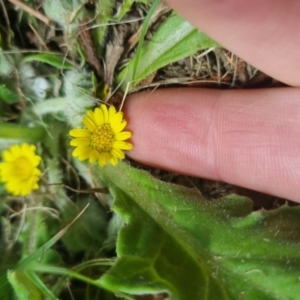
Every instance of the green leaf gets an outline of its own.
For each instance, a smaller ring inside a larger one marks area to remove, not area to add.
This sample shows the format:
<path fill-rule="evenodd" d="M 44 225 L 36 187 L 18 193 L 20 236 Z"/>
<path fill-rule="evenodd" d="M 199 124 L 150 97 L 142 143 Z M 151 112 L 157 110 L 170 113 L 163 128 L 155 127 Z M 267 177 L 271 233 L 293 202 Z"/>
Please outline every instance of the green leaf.
<path fill-rule="evenodd" d="M 104 50 L 105 50 L 106 43 L 105 42 L 108 30 L 108 25 L 111 20 L 113 20 L 112 14 L 114 2 L 110 0 L 102 0 L 98 2 L 96 16 L 95 23 L 97 24 L 101 24 L 101 26 L 97 26 L 92 32 L 94 39 L 95 44 L 97 51 L 100 55 L 102 55 Z"/>
<path fill-rule="evenodd" d="M 8 274 L 8 279 L 14 290 L 17 296 L 17 299 L 24 300 L 42 300 L 43 296 L 41 292 L 32 281 L 26 272 L 18 270 L 16 271 L 9 271 Z"/>
<path fill-rule="evenodd" d="M 135 0 L 135 2 L 139 3 L 143 3 L 147 5 L 150 5 L 152 1 L 153 0 Z"/>
<path fill-rule="evenodd" d="M 26 127 L 22 125 L 10 123 L 4 123 L 0 122 L 0 138 L 17 139 L 24 141 L 40 141 L 44 139 L 46 135 L 46 130 L 42 127 Z"/>
<path fill-rule="evenodd" d="M 57 55 L 58 54 L 41 53 L 37 53 L 39 54 L 35 54 L 26 56 L 22 59 L 22 63 L 33 62 L 31 61 L 36 61 L 49 64 L 50 65 L 59 69 L 74 69 L 74 66 L 65 59 L 67 58 Z"/>
<path fill-rule="evenodd" d="M 17 103 L 19 102 L 19 98 L 17 94 L 13 92 L 4 85 L 0 85 L 0 100 L 2 100 L 6 102 L 11 104 L 13 103 Z"/>
<path fill-rule="evenodd" d="M 119 8 L 116 18 L 119 22 L 128 12 L 129 12 L 131 8 L 133 3 L 134 3 L 134 0 L 124 0 L 122 4 L 120 10 Z"/>
<path fill-rule="evenodd" d="M 11 75 L 15 67 L 15 63 L 14 58 L 12 55 L 5 54 L 3 50 L 0 45 L 0 76 L 6 76 L 4 77 Z M 1 39 L 1 35 L 0 37 Z"/>
<path fill-rule="evenodd" d="M 135 59 L 133 59 L 132 75 L 133 81 L 136 76 L 138 65 L 139 64 L 142 53 L 142 45 L 143 45 L 150 20 L 154 13 L 156 9 L 160 2 L 160 0 L 154 0 L 154 1 L 151 7 L 150 8 L 148 13 L 143 23 L 139 40 L 137 48 L 136 53 Z"/>
<path fill-rule="evenodd" d="M 172 14 L 160 27 L 153 37 L 144 47 L 141 51 L 137 51 L 137 54 L 134 58 L 120 73 L 117 77 L 117 82 L 121 83 L 121 88 L 124 92 L 129 82 L 130 83 L 129 90 L 131 89 L 141 81 L 155 71 L 173 62 L 177 61 L 193 54 L 202 49 L 204 49 L 218 46 L 219 45 L 204 34 L 205 33 L 200 32 L 189 23 L 176 14 Z"/>
<path fill-rule="evenodd" d="M 300 207 L 292 207 L 285 206 L 277 210 L 252 212 L 252 204 L 249 199 L 234 195 L 223 198 L 217 201 L 208 201 L 202 198 L 197 191 L 158 181 L 145 172 L 136 170 L 121 163 L 118 167 L 108 166 L 101 170 L 96 166 L 93 171 L 96 178 L 100 176 L 107 184 L 115 198 L 113 208 L 122 218 L 126 224 L 120 232 L 117 243 L 118 260 L 115 266 L 100 278 L 100 283 L 110 291 L 137 294 L 169 292 L 171 299 L 185 300 L 190 299 L 241 299 L 245 300 L 262 299 L 266 300 L 298 299 L 300 292 L 299 276 L 300 272 L 300 254 L 299 250 L 300 236 Z"/>

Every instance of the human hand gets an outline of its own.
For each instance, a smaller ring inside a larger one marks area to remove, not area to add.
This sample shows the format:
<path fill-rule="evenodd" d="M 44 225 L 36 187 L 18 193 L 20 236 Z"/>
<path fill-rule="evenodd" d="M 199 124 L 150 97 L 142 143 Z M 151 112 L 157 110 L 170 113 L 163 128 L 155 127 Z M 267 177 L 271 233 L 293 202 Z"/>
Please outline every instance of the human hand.
<path fill-rule="evenodd" d="M 222 181 L 293 200 L 300 202 L 300 88 L 300 51 L 300 24 L 298 20 L 300 13 L 300 1 L 268 0 L 238 1 L 196 0 L 168 0 L 169 4 L 188 20 L 222 45 L 249 63 L 273 77 L 294 87 L 275 89 L 247 90 L 229 90 L 225 91 L 190 88 L 174 88 L 134 94 L 126 101 L 125 110 L 129 130 L 133 132 L 132 141 L 135 148 L 128 153 L 130 157 L 142 163 L 180 173 Z"/>

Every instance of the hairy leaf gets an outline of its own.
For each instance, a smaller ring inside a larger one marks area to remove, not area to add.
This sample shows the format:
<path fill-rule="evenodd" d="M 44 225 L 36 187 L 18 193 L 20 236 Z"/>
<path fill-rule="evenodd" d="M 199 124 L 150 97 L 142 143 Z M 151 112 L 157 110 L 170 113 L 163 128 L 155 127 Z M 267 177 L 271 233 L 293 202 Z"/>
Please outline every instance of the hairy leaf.
<path fill-rule="evenodd" d="M 107 184 L 115 198 L 113 208 L 122 218 L 126 224 L 119 233 L 117 244 L 118 261 L 115 266 L 100 279 L 101 284 L 112 291 L 136 294 L 168 292 L 171 299 L 265 299 L 298 299 L 300 291 L 299 279 L 300 269 L 300 207 L 292 207 L 284 206 L 278 210 L 252 212 L 252 204 L 249 199 L 233 195 L 214 201 L 208 201 L 202 198 L 197 191 L 161 182 L 142 171 L 138 171 L 122 164 L 118 167 L 94 168 L 95 177 L 100 176 Z"/>
<path fill-rule="evenodd" d="M 205 33 L 200 32 L 189 23 L 176 14 L 172 14 L 159 28 L 152 38 L 137 54 L 134 58 L 121 72 L 117 77 L 117 82 L 121 83 L 121 89 L 125 90 L 129 82 L 129 90 L 132 88 L 145 78 L 155 71 L 173 62 L 177 61 L 193 54 L 202 49 L 204 49 L 218 46 L 219 45 L 204 34 Z"/>
<path fill-rule="evenodd" d="M 19 270 L 15 271 L 9 271 L 8 273 L 8 277 L 9 281 L 13 288 L 17 297 L 17 299 L 24 300 L 42 300 L 43 296 L 41 292 L 32 281 L 26 272 Z"/>

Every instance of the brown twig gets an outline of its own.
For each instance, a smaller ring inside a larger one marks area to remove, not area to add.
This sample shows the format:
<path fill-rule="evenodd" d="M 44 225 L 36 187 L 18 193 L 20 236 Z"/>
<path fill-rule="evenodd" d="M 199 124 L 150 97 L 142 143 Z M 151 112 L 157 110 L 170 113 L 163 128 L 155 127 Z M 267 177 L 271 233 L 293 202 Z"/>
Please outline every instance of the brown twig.
<path fill-rule="evenodd" d="M 43 22 L 47 25 L 49 25 L 51 21 L 49 18 L 37 11 L 20 1 L 18 0 L 10 0 L 8 1 L 14 4 L 18 7 L 32 15 Z"/>

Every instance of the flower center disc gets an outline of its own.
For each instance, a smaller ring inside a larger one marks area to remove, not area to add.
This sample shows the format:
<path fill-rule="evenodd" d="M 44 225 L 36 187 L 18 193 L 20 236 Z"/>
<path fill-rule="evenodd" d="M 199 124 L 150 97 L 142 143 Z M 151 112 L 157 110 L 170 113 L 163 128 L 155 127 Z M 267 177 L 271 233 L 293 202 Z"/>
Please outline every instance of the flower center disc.
<path fill-rule="evenodd" d="M 17 159 L 14 164 L 15 166 L 14 172 L 18 178 L 20 178 L 24 180 L 29 178 L 31 176 L 33 169 L 32 163 L 25 157 L 21 157 Z"/>
<path fill-rule="evenodd" d="M 97 128 L 93 133 L 90 138 L 91 140 L 91 146 L 95 149 L 99 151 L 107 152 L 111 150 L 114 140 L 114 136 L 115 136 L 109 124 L 105 124 L 102 126 Z"/>

